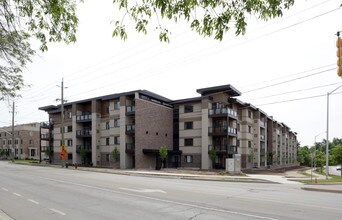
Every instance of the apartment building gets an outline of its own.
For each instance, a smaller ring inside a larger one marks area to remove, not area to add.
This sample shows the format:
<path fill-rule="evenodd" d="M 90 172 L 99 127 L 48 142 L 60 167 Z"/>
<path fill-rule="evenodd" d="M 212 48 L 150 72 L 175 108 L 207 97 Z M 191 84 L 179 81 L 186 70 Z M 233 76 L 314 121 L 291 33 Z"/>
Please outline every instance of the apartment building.
<path fill-rule="evenodd" d="M 0 148 L 2 151 L 11 152 L 11 155 L 14 155 L 14 157 L 23 159 L 27 158 L 36 159 L 40 159 L 40 152 L 41 154 L 40 145 L 46 143 L 40 139 L 40 123 L 36 122 L 32 123 L 17 125 L 14 126 L 14 150 L 12 142 L 13 140 L 12 130 L 12 126 L 2 127 L 0 129 Z"/>
<path fill-rule="evenodd" d="M 53 146 L 54 153 L 52 157 L 54 163 L 61 163 L 60 155 L 62 142 L 61 132 L 63 129 L 64 143 L 68 148 L 68 162 L 95 166 L 146 169 L 160 168 L 159 150 L 162 145 L 166 145 L 168 150 L 167 167 L 178 167 L 204 169 L 218 168 L 223 169 L 227 167 L 226 158 L 233 158 L 237 154 L 241 155 L 241 169 L 249 169 L 255 167 L 264 167 L 275 164 L 280 165 L 288 165 L 295 164 L 296 147 L 297 143 L 296 135 L 290 131 L 289 127 L 275 121 L 264 112 L 252 105 L 241 101 L 235 98 L 242 94 L 230 84 L 212 87 L 198 89 L 199 96 L 178 100 L 171 100 L 146 90 L 140 90 L 98 97 L 64 104 L 64 119 L 62 124 L 61 115 L 61 106 L 47 106 L 39 108 L 49 114 L 49 134 L 46 135 Z M 211 149 L 215 150 L 218 158 L 214 162 L 210 160 L 208 153 Z M 120 160 L 116 161 L 112 153 L 115 148 L 120 151 Z"/>
<path fill-rule="evenodd" d="M 180 154 L 179 150 L 173 148 L 173 108 L 169 103 L 171 100 L 148 91 L 144 90 L 134 91 L 93 98 L 76 102 L 64 104 L 64 113 L 65 117 L 62 129 L 61 110 L 61 106 L 47 106 L 38 108 L 49 113 L 49 123 L 53 126 L 52 133 L 54 150 L 53 163 L 61 163 L 60 155 L 61 151 L 62 139 L 61 130 L 64 129 L 64 144 L 67 148 L 68 156 L 67 160 L 71 163 L 105 167 L 112 166 L 123 168 L 152 169 L 160 166 L 159 152 L 159 148 L 163 145 L 167 146 L 168 152 L 168 161 L 173 161 L 173 166 L 177 166 L 178 158 Z M 115 148 L 120 152 L 120 157 L 119 161 L 115 161 L 112 153 Z"/>

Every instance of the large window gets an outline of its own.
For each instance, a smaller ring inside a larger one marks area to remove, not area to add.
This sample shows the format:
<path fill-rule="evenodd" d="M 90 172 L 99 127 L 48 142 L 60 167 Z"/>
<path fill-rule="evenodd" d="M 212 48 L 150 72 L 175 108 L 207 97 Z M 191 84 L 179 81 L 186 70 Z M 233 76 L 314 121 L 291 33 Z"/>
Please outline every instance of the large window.
<path fill-rule="evenodd" d="M 35 149 L 31 149 L 30 152 L 30 156 L 34 157 L 36 153 L 35 154 Z"/>
<path fill-rule="evenodd" d="M 114 101 L 114 108 L 115 110 L 119 110 L 120 108 L 120 101 Z"/>
<path fill-rule="evenodd" d="M 115 136 L 114 139 L 114 144 L 119 145 L 120 143 L 120 137 L 119 136 Z"/>
<path fill-rule="evenodd" d="M 184 113 L 188 113 L 193 112 L 193 106 L 191 105 L 186 105 L 184 108 Z"/>
<path fill-rule="evenodd" d="M 67 142 L 67 146 L 70 146 L 71 148 L 72 144 L 72 139 L 68 139 Z"/>
<path fill-rule="evenodd" d="M 106 145 L 108 146 L 110 143 L 110 138 L 106 138 Z"/>
<path fill-rule="evenodd" d="M 191 138 L 188 138 L 184 139 L 184 146 L 193 146 L 193 139 Z"/>
<path fill-rule="evenodd" d="M 72 126 L 67 126 L 67 130 L 66 128 L 67 132 L 72 132 Z"/>
<path fill-rule="evenodd" d="M 185 122 L 184 125 L 184 129 L 193 129 L 193 122 L 192 121 L 190 122 Z"/>
<path fill-rule="evenodd" d="M 105 126 L 107 131 L 108 130 L 110 129 L 110 123 L 108 122 L 107 121 Z"/>
<path fill-rule="evenodd" d="M 114 127 L 120 127 L 120 119 L 118 118 L 116 119 L 114 119 Z"/>

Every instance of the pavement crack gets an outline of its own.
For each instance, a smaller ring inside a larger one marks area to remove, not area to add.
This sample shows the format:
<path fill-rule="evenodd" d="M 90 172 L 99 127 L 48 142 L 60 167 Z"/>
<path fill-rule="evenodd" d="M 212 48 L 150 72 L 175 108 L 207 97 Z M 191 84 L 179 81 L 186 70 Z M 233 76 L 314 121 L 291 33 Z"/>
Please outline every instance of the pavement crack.
<path fill-rule="evenodd" d="M 195 219 L 197 217 L 203 213 L 199 213 L 193 216 L 188 219 L 189 220 Z"/>

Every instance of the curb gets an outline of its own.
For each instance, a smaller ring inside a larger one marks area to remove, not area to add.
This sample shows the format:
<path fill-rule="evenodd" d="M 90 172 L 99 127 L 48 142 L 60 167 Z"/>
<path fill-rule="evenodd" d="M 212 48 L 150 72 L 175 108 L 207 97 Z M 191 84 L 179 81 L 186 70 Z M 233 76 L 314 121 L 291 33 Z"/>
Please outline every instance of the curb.
<path fill-rule="evenodd" d="M 15 220 L 9 216 L 0 209 L 0 220 Z"/>
<path fill-rule="evenodd" d="M 301 187 L 302 190 L 313 191 L 319 192 L 323 192 L 338 193 L 342 193 L 342 190 L 334 189 L 324 189 L 320 188 L 306 187 Z"/>

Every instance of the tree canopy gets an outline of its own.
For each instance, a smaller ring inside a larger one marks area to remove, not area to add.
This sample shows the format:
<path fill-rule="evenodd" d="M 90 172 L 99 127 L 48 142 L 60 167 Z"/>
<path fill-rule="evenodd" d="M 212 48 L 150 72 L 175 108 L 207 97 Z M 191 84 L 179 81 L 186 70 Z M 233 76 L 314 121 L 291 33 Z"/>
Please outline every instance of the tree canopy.
<path fill-rule="evenodd" d="M 253 16 L 259 19 L 266 20 L 273 18 L 282 16 L 284 10 L 288 9 L 294 4 L 294 0 L 274 0 L 270 1 L 250 0 L 233 0 L 229 1 L 219 0 L 145 0 L 139 1 L 117 0 L 112 1 L 118 5 L 120 10 L 125 10 L 125 17 L 115 22 L 116 27 L 112 36 L 119 36 L 123 39 L 127 39 L 126 27 L 125 25 L 128 20 L 133 22 L 137 32 L 147 33 L 147 27 L 154 16 L 157 21 L 156 29 L 160 29 L 159 40 L 169 42 L 169 30 L 162 24 L 162 19 L 172 20 L 176 22 L 181 19 L 188 22 L 192 30 L 196 31 L 199 35 L 213 37 L 218 40 L 222 40 L 226 32 L 234 28 L 236 35 L 244 34 L 246 31 L 248 17 Z M 126 19 L 127 16 L 131 19 Z"/>
<path fill-rule="evenodd" d="M 25 85 L 21 73 L 23 69 L 31 59 L 35 52 L 30 43 L 31 38 L 36 38 L 40 43 L 40 51 L 47 51 L 47 42 L 58 42 L 63 41 L 67 43 L 76 42 L 76 31 L 78 23 L 78 19 L 76 15 L 76 5 L 74 1 L 70 0 L 32 0 L 28 1 L 16 0 L 0 0 L 0 90 L 0 100 L 6 97 L 15 97 L 20 89 Z"/>
<path fill-rule="evenodd" d="M 284 10 L 288 9 L 294 4 L 294 0 L 271 0 L 267 1 L 255 0 L 233 0 L 229 1 L 219 0 L 144 0 L 137 1 L 118 0 L 113 0 L 114 3 L 124 15 L 119 15 L 118 20 L 114 22 L 113 36 L 118 36 L 122 39 L 127 39 L 126 24 L 131 20 L 137 32 L 141 32 L 147 34 L 148 26 L 151 26 L 152 21 L 156 21 L 155 28 L 159 30 L 159 39 L 165 42 L 169 42 L 169 34 L 170 32 L 165 24 L 165 20 L 170 20 L 174 22 L 181 20 L 188 22 L 189 28 L 203 36 L 213 37 L 218 40 L 222 40 L 226 32 L 232 29 L 236 35 L 244 34 L 246 30 L 248 17 L 252 16 L 264 20 L 282 16 Z M 24 85 L 23 77 L 21 74 L 23 69 L 31 59 L 35 52 L 30 43 L 32 38 L 37 39 L 40 43 L 40 50 L 45 52 L 48 48 L 48 42 L 58 42 L 63 41 L 67 43 L 76 42 L 76 32 L 78 24 L 78 19 L 76 13 L 76 4 L 75 0 L 32 0 L 28 1 L 16 0 L 0 0 L 0 100 L 6 97 L 15 97 Z"/>

